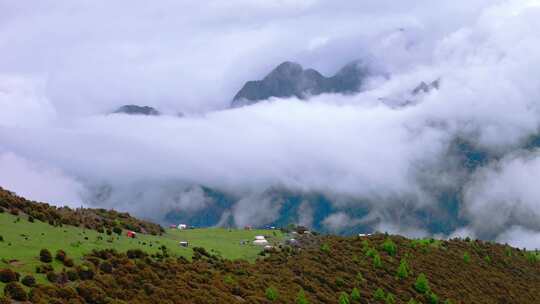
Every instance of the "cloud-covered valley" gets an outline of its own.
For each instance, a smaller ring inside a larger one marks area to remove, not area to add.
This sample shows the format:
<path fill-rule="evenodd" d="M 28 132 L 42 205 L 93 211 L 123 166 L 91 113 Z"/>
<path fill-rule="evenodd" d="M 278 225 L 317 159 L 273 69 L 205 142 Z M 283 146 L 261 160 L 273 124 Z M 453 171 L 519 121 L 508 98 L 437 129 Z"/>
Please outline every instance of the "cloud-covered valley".
<path fill-rule="evenodd" d="M 540 175 L 537 136 L 540 124 L 540 39 L 534 30 L 540 27 L 540 3 L 536 1 L 453 1 L 446 4 L 422 1 L 399 4 L 388 1 L 364 1 L 357 5 L 347 1 L 237 1 L 193 5 L 186 1 L 169 1 L 161 6 L 121 1 L 106 5 L 47 1 L 31 7 L 14 1 L 0 1 L 0 53 L 0 136 L 0 185 L 30 198 L 62 204 L 108 207 L 125 210 L 162 222 L 193 217 L 209 219 L 208 224 L 261 225 L 293 221 L 336 232 L 384 230 L 417 236 L 465 234 L 536 248 L 540 243 L 539 209 L 540 193 L 533 184 Z M 232 97 L 246 80 L 259 79 L 283 60 L 294 60 L 332 76 L 345 62 L 360 59 L 372 72 L 359 93 L 353 95 L 323 94 L 305 100 L 272 98 L 246 107 L 229 108 Z M 120 105 L 131 103 L 154 106 L 166 114 L 161 116 L 108 114 Z M 439 79 L 440 88 L 416 95 L 410 93 L 422 81 L 427 83 Z"/>

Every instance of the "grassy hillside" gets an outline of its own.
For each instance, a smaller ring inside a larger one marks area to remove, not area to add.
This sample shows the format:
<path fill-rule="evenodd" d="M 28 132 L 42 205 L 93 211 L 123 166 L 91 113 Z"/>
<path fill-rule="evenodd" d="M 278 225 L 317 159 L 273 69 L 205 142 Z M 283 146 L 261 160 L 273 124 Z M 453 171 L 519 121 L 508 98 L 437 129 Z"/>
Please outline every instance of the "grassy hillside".
<path fill-rule="evenodd" d="M 45 203 L 28 200 L 0 187 L 0 211 L 4 212 L 8 211 L 15 216 L 22 212 L 31 218 L 40 220 L 54 226 L 65 225 L 79 226 L 84 228 L 102 231 L 117 229 L 128 229 L 147 234 L 159 235 L 163 232 L 163 228 L 159 225 L 154 223 L 132 217 L 129 213 L 119 212 L 113 210 L 82 208 L 72 209 L 68 207 L 57 207 Z"/>
<path fill-rule="evenodd" d="M 0 225 L 0 279 L 10 283 L 0 283 L 0 303 L 13 303 L 8 298 L 22 300 L 28 299 L 34 303 L 108 304 L 135 303 L 179 303 L 299 303 L 338 303 L 342 304 L 363 303 L 449 304 L 454 303 L 540 303 L 540 254 L 504 245 L 468 239 L 438 240 L 429 239 L 415 240 L 381 234 L 364 237 L 345 237 L 304 234 L 296 236 L 298 242 L 292 245 L 278 244 L 287 236 L 276 230 L 232 230 L 215 228 L 183 230 L 161 228 L 121 213 L 96 210 L 59 210 L 44 204 L 36 204 L 0 191 Z M 269 253 L 259 256 L 261 248 L 251 245 L 240 245 L 241 240 L 249 241 L 261 233 L 278 245 Z M 144 231 L 146 226 L 160 230 L 158 235 L 139 233 L 136 239 L 128 238 L 120 228 L 133 225 Z M 54 259 L 55 253 L 62 249 L 73 264 Z M 52 258 L 40 261 L 40 251 L 44 247 L 52 253 Z M 24 286 L 20 283 L 28 281 L 26 275 L 32 275 L 39 284 Z M 178 241 L 189 241 L 190 248 L 179 247 Z M 39 220 L 31 214 L 43 214 L 46 223 Z M 22 275 L 18 279 L 13 271 Z"/>
<path fill-rule="evenodd" d="M 231 259 L 245 259 L 253 262 L 262 248 L 252 245 L 240 245 L 241 240 L 253 240 L 255 235 L 265 235 L 276 240 L 282 239 L 281 231 L 255 230 L 232 230 L 217 228 L 180 230 L 174 229 L 168 229 L 160 236 L 139 233 L 135 239 L 126 237 L 124 230 L 121 235 L 101 233 L 95 230 L 67 225 L 61 227 L 55 226 L 36 220 L 29 222 L 28 217 L 22 214 L 16 216 L 6 213 L 0 213 L 0 236 L 4 239 L 0 243 L 0 268 L 10 268 L 24 275 L 29 274 L 34 275 L 39 283 L 48 283 L 45 274 L 36 274 L 36 267 L 42 264 L 39 260 L 39 253 L 41 249 L 46 248 L 54 255 L 60 248 L 79 265 L 83 260 L 83 256 L 90 253 L 94 250 L 98 250 L 111 248 L 121 252 L 125 252 L 130 249 L 140 249 L 150 254 L 161 253 L 160 246 L 166 246 L 168 254 L 174 257 L 182 256 L 190 259 L 193 253 L 192 248 L 197 246 L 206 248 L 210 252 Z M 61 262 L 54 260 L 51 264 L 57 272 L 66 267 Z M 179 241 L 189 241 L 189 247 L 185 248 L 178 245 Z M 5 284 L 0 282 L 0 295 Z"/>
<path fill-rule="evenodd" d="M 39 286 L 33 289 L 29 296 L 34 303 L 133 303 L 170 303 L 341 303 L 379 303 L 383 304 L 402 303 L 412 304 L 416 303 L 433 304 L 466 303 L 490 304 L 495 303 L 540 303 L 540 258 L 536 254 L 502 245 L 479 241 L 459 240 L 444 241 L 428 240 L 410 240 L 402 237 L 380 234 L 367 237 L 301 236 L 299 247 L 283 246 L 271 254 L 252 263 L 222 259 L 204 251 L 196 251 L 192 261 L 181 259 L 153 259 L 143 255 L 129 255 L 107 252 L 94 252 L 86 257 L 92 277 L 81 278 L 47 287 Z"/>

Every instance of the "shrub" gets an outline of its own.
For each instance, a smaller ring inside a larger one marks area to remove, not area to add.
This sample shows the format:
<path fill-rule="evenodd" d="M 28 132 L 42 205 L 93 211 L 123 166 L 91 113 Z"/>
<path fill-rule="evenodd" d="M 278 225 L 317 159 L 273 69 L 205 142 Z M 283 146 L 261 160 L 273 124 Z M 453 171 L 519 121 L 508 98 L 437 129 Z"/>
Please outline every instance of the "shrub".
<path fill-rule="evenodd" d="M 67 257 L 67 256 L 64 250 L 61 249 L 56 252 L 55 259 L 59 261 L 64 262 Z"/>
<path fill-rule="evenodd" d="M 321 245 L 320 250 L 325 253 L 329 253 L 330 252 L 330 248 L 328 244 L 326 243 L 325 243 Z"/>
<path fill-rule="evenodd" d="M 235 283 L 235 282 L 234 278 L 230 275 L 226 275 L 223 280 L 225 284 L 230 285 L 234 285 Z"/>
<path fill-rule="evenodd" d="M 397 245 L 390 239 L 386 239 L 384 243 L 382 245 L 382 250 L 386 252 L 391 256 L 394 256 L 397 252 Z"/>
<path fill-rule="evenodd" d="M 300 289 L 297 295 L 296 300 L 296 304 L 309 304 L 309 302 L 306 297 L 305 293 L 303 289 Z"/>
<path fill-rule="evenodd" d="M 4 240 L 3 236 L 0 235 L 0 242 L 4 242 Z"/>
<path fill-rule="evenodd" d="M 356 280 L 360 282 L 366 281 L 365 280 L 361 272 L 358 272 L 356 276 Z"/>
<path fill-rule="evenodd" d="M 113 269 L 112 265 L 109 262 L 105 261 L 101 263 L 99 267 L 101 271 L 108 274 L 112 273 Z"/>
<path fill-rule="evenodd" d="M 484 261 L 489 264 L 491 263 L 491 257 L 487 255 L 484 257 Z"/>
<path fill-rule="evenodd" d="M 49 263 L 52 262 L 52 256 L 51 252 L 47 249 L 41 249 L 40 254 L 40 261 L 45 263 Z"/>
<path fill-rule="evenodd" d="M 21 276 L 16 272 L 10 269 L 3 269 L 1 270 L 0 271 L 0 282 L 5 283 L 13 282 L 17 282 L 19 280 L 19 276 Z"/>
<path fill-rule="evenodd" d="M 427 293 L 430 289 L 429 287 L 429 283 L 426 277 L 422 272 L 417 278 L 415 283 L 414 286 L 415 290 L 423 294 Z"/>
<path fill-rule="evenodd" d="M 385 295 L 384 291 L 380 288 L 379 288 L 374 292 L 373 297 L 374 299 L 378 301 L 385 300 Z"/>
<path fill-rule="evenodd" d="M 27 286 L 28 287 L 34 287 L 36 285 L 36 281 L 34 277 L 30 275 L 27 275 L 23 277 L 21 281 L 23 285 Z"/>
<path fill-rule="evenodd" d="M 343 287 L 345 284 L 345 282 L 343 278 L 339 277 L 338 276 L 335 280 L 335 285 L 338 287 Z"/>
<path fill-rule="evenodd" d="M 7 296 L 12 299 L 18 301 L 26 301 L 28 297 L 27 294 L 22 286 L 17 282 L 9 282 L 4 288 L 4 295 Z"/>
<path fill-rule="evenodd" d="M 88 303 L 106 303 L 106 295 L 103 290 L 91 282 L 83 282 L 77 287 L 77 291 L 80 296 Z"/>
<path fill-rule="evenodd" d="M 79 275 L 78 275 L 77 271 L 72 270 L 68 270 L 66 273 L 69 280 L 71 281 L 75 281 L 79 279 Z"/>
<path fill-rule="evenodd" d="M 434 293 L 432 292 L 428 292 L 427 297 L 427 302 L 430 304 L 438 304 L 439 302 L 438 296 Z"/>
<path fill-rule="evenodd" d="M 374 248 L 368 248 L 365 253 L 366 256 L 369 257 L 373 258 L 374 256 L 378 255 L 377 249 L 376 251 Z"/>
<path fill-rule="evenodd" d="M 46 274 L 46 276 L 48 281 L 52 283 L 57 283 L 59 280 L 59 276 L 53 271 L 51 271 Z"/>
<path fill-rule="evenodd" d="M 379 254 L 376 254 L 373 258 L 373 263 L 374 267 L 379 268 L 383 267 L 382 266 L 382 262 L 381 258 Z"/>
<path fill-rule="evenodd" d="M 72 267 L 74 266 L 74 262 L 73 259 L 69 258 L 65 258 L 64 262 L 63 260 L 63 265 L 67 267 Z"/>
<path fill-rule="evenodd" d="M 83 280 L 89 280 L 93 278 L 94 276 L 94 271 L 87 265 L 83 265 L 79 267 L 77 267 L 77 273 L 80 279 Z"/>
<path fill-rule="evenodd" d="M 118 235 L 120 235 L 122 233 L 122 229 L 118 227 L 113 227 L 112 231 Z"/>
<path fill-rule="evenodd" d="M 350 304 L 350 300 L 348 294 L 344 292 L 341 292 L 338 303 L 341 304 Z"/>
<path fill-rule="evenodd" d="M 146 257 L 147 255 L 146 253 L 139 249 L 131 249 L 129 250 L 128 250 L 126 254 L 127 254 L 128 258 L 133 259 L 138 259 Z"/>
<path fill-rule="evenodd" d="M 359 290 L 355 287 L 355 289 L 354 287 L 351 293 L 351 297 L 350 297 L 352 301 L 358 301 L 362 298 L 361 297 Z"/>
<path fill-rule="evenodd" d="M 403 259 L 400 261 L 400 265 L 398 266 L 397 273 L 397 277 L 401 279 L 404 279 L 408 277 L 408 265 L 405 259 Z"/>
<path fill-rule="evenodd" d="M 53 267 L 51 265 L 47 264 L 42 264 L 36 267 L 36 273 L 46 273 L 52 271 L 53 271 Z"/>
<path fill-rule="evenodd" d="M 418 304 L 418 302 L 413 298 L 412 298 L 406 303 L 409 304 Z"/>
<path fill-rule="evenodd" d="M 463 256 L 463 259 L 465 263 L 469 263 L 470 261 L 470 256 L 468 252 L 465 252 Z"/>
<path fill-rule="evenodd" d="M 395 296 L 391 293 L 388 293 L 386 296 L 385 300 L 385 304 L 396 304 L 396 300 Z"/>
<path fill-rule="evenodd" d="M 277 300 L 279 295 L 278 294 L 277 290 L 272 287 L 268 287 L 265 291 L 265 295 L 268 300 L 273 301 Z"/>

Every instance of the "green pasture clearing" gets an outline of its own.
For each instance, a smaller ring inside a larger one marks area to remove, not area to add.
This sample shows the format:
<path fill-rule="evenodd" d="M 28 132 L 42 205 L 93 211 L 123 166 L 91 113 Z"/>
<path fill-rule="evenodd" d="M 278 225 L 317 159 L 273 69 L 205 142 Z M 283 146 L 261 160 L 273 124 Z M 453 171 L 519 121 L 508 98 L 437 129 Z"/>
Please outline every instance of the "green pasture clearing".
<path fill-rule="evenodd" d="M 247 230 L 216 228 L 189 229 L 185 230 L 169 229 L 161 236 L 137 234 L 137 238 L 127 238 L 124 231 L 121 235 L 100 233 L 96 231 L 72 226 L 55 227 L 37 220 L 33 223 L 29 222 L 25 216 L 16 216 L 6 213 L 0 213 L 0 235 L 3 239 L 0 243 L 0 268 L 10 268 L 24 275 L 29 274 L 33 275 L 39 283 L 46 283 L 45 275 L 35 273 L 36 267 L 41 264 L 38 257 L 40 249 L 47 248 L 54 256 L 57 250 L 62 249 L 78 264 L 82 261 L 83 256 L 94 249 L 101 249 L 112 248 L 122 252 L 132 249 L 141 249 L 150 254 L 158 252 L 160 246 L 165 245 L 172 256 L 192 257 L 192 247 L 203 247 L 212 253 L 230 259 L 245 259 L 253 262 L 262 248 L 250 244 L 256 235 L 265 235 L 271 243 L 281 241 L 284 237 L 280 230 Z M 60 262 L 54 260 L 51 264 L 57 272 L 64 267 Z M 189 248 L 179 246 L 179 241 L 189 241 Z M 243 240 L 247 240 L 246 246 L 239 243 Z M 1 292 L 4 284 L 0 283 Z"/>

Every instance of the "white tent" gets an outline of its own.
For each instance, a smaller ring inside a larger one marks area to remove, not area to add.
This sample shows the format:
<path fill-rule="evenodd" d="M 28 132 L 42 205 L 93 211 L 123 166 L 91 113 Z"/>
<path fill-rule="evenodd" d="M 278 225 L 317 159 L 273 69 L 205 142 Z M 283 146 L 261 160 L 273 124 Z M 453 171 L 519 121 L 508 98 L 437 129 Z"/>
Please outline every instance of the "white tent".
<path fill-rule="evenodd" d="M 187 229 L 187 225 L 185 224 L 180 224 L 176 227 L 181 230 Z"/>
<path fill-rule="evenodd" d="M 253 241 L 253 242 L 254 245 L 258 245 L 263 246 L 268 245 L 268 241 L 264 239 L 260 240 L 261 239 L 257 239 Z"/>
<path fill-rule="evenodd" d="M 268 245 L 268 241 L 266 240 L 264 236 L 258 235 L 259 236 L 255 236 L 255 240 L 253 242 L 254 245 L 261 245 L 263 246 Z"/>

